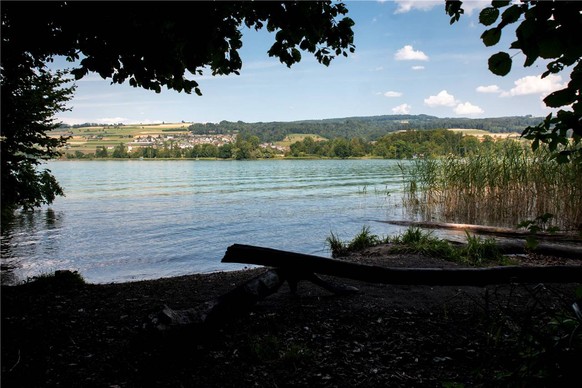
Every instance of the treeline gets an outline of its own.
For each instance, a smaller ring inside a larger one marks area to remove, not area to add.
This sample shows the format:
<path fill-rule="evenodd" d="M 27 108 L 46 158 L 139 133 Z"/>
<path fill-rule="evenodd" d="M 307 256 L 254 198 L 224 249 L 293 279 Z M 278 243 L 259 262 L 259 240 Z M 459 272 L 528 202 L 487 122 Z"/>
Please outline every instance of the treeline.
<path fill-rule="evenodd" d="M 195 134 L 242 134 L 246 136 L 257 136 L 261 142 L 275 142 L 284 140 L 286 136 L 292 134 L 305 133 L 317 135 L 330 139 L 341 138 L 361 138 L 365 141 L 375 141 L 389 133 L 410 129 L 425 130 L 460 128 L 466 128 L 486 130 L 495 133 L 522 132 L 526 127 L 539 124 L 544 118 L 528 116 L 516 116 L 493 118 L 472 119 L 466 118 L 442 118 L 426 115 L 387 115 L 383 116 L 358 117 L 290 122 L 267 122 L 247 123 L 240 121 L 235 122 L 223 121 L 219 123 L 193 124 L 188 129 Z"/>
<path fill-rule="evenodd" d="M 310 156 L 343 158 L 368 156 L 392 159 L 405 159 L 414 157 L 452 155 L 465 156 L 480 152 L 485 149 L 493 149 L 502 145 L 504 141 L 496 140 L 486 135 L 482 141 L 476 137 L 443 129 L 439 130 L 399 132 L 383 136 L 376 141 L 367 142 L 360 138 L 347 139 L 339 138 L 327 141 L 316 141 L 308 136 L 304 140 L 291 144 L 288 156 L 297 157 L 306 157 Z"/>
<path fill-rule="evenodd" d="M 375 157 L 391 159 L 404 159 L 416 157 L 450 155 L 466 156 L 502 146 L 505 141 L 496 140 L 486 135 L 482 141 L 477 137 L 443 129 L 424 131 L 407 131 L 394 133 L 383 136 L 376 141 L 367 141 L 362 138 L 345 138 L 341 137 L 330 140 L 317 141 L 310 136 L 290 145 L 289 151 L 284 154 L 272 148 L 262 146 L 258 136 L 238 135 L 236 142 L 218 146 L 210 144 L 200 144 L 190 148 L 179 148 L 176 143 L 168 142 L 164 143 L 163 147 L 141 147 L 128 151 L 127 146 L 122 143 L 109 150 L 104 147 L 98 147 L 95 154 L 86 155 L 78 151 L 73 154 L 67 154 L 69 158 L 194 158 L 234 159 L 238 160 L 272 158 L 276 156 L 297 157 L 341 158 L 360 157 Z"/>

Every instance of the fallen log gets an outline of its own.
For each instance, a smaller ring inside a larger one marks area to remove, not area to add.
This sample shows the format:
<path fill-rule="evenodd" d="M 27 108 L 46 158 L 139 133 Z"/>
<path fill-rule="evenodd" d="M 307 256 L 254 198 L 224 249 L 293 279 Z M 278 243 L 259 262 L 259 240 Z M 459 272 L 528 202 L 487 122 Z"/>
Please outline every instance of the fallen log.
<path fill-rule="evenodd" d="M 481 268 L 390 268 L 359 264 L 323 257 L 248 245 L 234 244 L 228 248 L 221 262 L 228 263 L 238 263 L 260 265 L 277 268 L 300 274 L 313 273 L 341 277 L 356 280 L 386 284 L 409 285 L 462 286 L 484 286 L 496 284 L 519 283 L 582 283 L 582 266 L 557 266 L 535 267 L 510 266 Z"/>

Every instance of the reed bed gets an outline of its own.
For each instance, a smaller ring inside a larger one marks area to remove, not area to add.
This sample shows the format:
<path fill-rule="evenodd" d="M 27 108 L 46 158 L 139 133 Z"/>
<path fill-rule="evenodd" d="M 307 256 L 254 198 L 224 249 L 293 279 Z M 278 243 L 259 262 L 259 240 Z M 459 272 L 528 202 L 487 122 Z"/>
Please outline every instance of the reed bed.
<path fill-rule="evenodd" d="M 528 145 L 515 141 L 506 141 L 503 145 L 468 157 L 449 156 L 438 159 L 420 159 L 415 161 L 409 171 L 411 178 L 406 183 L 404 205 L 409 212 L 425 220 L 515 227 L 521 222 L 534 219 L 548 213 L 553 215 L 548 226 L 556 227 L 562 230 L 582 230 L 582 165 L 574 163 L 558 164 L 546 150 L 532 151 Z"/>

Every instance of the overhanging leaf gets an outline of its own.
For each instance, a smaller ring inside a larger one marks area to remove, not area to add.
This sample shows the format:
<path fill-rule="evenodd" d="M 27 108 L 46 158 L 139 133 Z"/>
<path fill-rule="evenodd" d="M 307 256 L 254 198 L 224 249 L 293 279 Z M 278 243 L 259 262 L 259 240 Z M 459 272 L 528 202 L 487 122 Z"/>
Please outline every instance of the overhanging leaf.
<path fill-rule="evenodd" d="M 512 60 L 508 53 L 503 52 L 499 52 L 491 56 L 488 61 L 488 66 L 490 71 L 495 74 L 501 76 L 505 76 L 510 72 L 512 64 Z"/>
<path fill-rule="evenodd" d="M 499 10 L 495 8 L 491 7 L 486 7 L 480 12 L 479 17 L 479 22 L 482 24 L 486 26 L 492 25 L 497 19 L 499 15 Z"/>
<path fill-rule="evenodd" d="M 509 5 L 510 1 L 508 0 L 502 0 L 504 1 L 498 0 L 494 0 L 493 2 L 492 0 L 492 5 L 496 8 L 501 8 L 506 6 Z"/>
<path fill-rule="evenodd" d="M 482 39 L 484 44 L 488 47 L 492 46 L 498 43 L 500 39 L 501 35 L 501 29 L 497 28 L 492 28 L 492 29 L 485 30 L 481 36 L 481 40 Z"/>
<path fill-rule="evenodd" d="M 576 95 L 575 91 L 569 88 L 564 89 L 560 90 L 554 92 L 549 95 L 543 100 L 548 107 L 558 108 L 563 106 L 572 104 L 576 100 Z"/>
<path fill-rule="evenodd" d="M 520 6 L 516 4 L 517 5 L 513 5 L 504 11 L 502 15 L 502 21 L 506 24 L 510 24 L 516 22 L 519 18 L 524 12 L 524 11 Z"/>

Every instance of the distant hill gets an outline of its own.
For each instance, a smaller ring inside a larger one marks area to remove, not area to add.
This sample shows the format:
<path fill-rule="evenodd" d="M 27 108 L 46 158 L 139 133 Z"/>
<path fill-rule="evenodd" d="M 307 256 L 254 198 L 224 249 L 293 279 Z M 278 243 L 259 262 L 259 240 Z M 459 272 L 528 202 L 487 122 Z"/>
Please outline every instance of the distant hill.
<path fill-rule="evenodd" d="M 255 135 L 263 142 L 276 142 L 283 141 L 289 134 L 311 134 L 330 139 L 341 137 L 346 138 L 361 138 L 368 141 L 376 140 L 388 133 L 410 129 L 419 130 L 465 128 L 483 130 L 495 133 L 520 133 L 528 126 L 538 125 L 544 117 L 518 116 L 473 119 L 469 118 L 442 118 L 423 114 L 421 115 L 393 115 L 371 116 L 338 118 L 317 120 L 307 120 L 287 122 L 264 122 L 248 123 L 240 121 L 235 122 L 223 121 L 219 123 L 194 123 L 188 128 L 194 133 L 200 134 L 223 133 L 237 133 L 245 135 Z"/>

